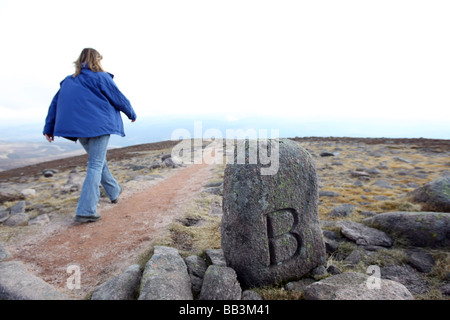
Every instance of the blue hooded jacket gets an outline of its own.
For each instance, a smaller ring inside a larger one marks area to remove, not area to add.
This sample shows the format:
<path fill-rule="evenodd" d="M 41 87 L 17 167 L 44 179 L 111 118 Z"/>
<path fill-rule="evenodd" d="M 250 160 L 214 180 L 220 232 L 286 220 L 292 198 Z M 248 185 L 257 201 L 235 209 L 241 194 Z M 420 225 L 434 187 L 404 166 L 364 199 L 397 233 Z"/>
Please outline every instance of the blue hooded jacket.
<path fill-rule="evenodd" d="M 113 80 L 113 75 L 105 72 L 93 72 L 84 64 L 78 76 L 74 77 L 73 75 L 67 76 L 60 84 L 60 88 L 54 97 L 48 111 L 43 132 L 45 134 L 64 137 L 74 140 L 81 137 L 95 137 L 110 134 L 116 134 L 121 136 L 125 136 L 122 119 L 120 113 L 121 111 L 131 120 L 136 120 L 136 115 L 129 101 L 120 91 Z"/>

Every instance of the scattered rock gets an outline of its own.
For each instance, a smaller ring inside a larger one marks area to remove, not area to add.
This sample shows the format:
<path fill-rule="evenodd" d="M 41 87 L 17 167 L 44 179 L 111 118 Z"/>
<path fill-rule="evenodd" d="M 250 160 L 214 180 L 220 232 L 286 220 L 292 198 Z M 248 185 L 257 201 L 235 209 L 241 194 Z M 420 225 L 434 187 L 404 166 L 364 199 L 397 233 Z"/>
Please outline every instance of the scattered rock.
<path fill-rule="evenodd" d="M 351 221 L 342 221 L 337 224 L 341 227 L 341 233 L 346 237 L 354 242 L 359 245 L 372 245 L 389 247 L 392 246 L 393 242 L 390 236 L 384 232 L 373 228 L 368 227 L 360 223 L 355 222 Z"/>
<path fill-rule="evenodd" d="M 203 187 L 208 188 L 212 188 L 219 187 L 223 186 L 223 182 L 221 181 L 219 182 L 213 182 L 205 184 L 205 186 Z"/>
<path fill-rule="evenodd" d="M 376 180 L 373 184 L 374 186 L 378 186 L 378 187 L 387 189 L 391 189 L 393 188 L 389 181 L 385 180 Z"/>
<path fill-rule="evenodd" d="M 8 262 L 4 262 L 0 263 L 0 300 L 68 300 L 69 298 L 41 279 L 29 273 L 21 262 L 15 261 Z"/>
<path fill-rule="evenodd" d="M 140 293 L 139 300 L 193 300 L 190 278 L 188 273 L 186 264 L 179 254 L 177 249 L 160 246 L 155 246 L 153 255 L 146 265 L 142 277 L 140 288 Z"/>
<path fill-rule="evenodd" d="M 80 191 L 82 187 L 83 181 L 84 183 L 84 178 L 78 173 L 76 169 L 73 169 L 69 174 L 68 179 L 66 183 L 62 188 L 61 191 L 62 193 L 66 193 Z"/>
<path fill-rule="evenodd" d="M 164 160 L 163 159 L 163 163 L 166 167 L 171 168 L 176 168 L 178 167 L 172 159 L 172 158 L 169 157 Z"/>
<path fill-rule="evenodd" d="M 359 250 L 355 249 L 344 259 L 344 262 L 349 264 L 353 266 L 357 264 L 361 261 L 362 258 L 361 253 Z"/>
<path fill-rule="evenodd" d="M 332 264 L 328 266 L 327 271 L 329 274 L 334 275 L 342 273 L 342 271 L 336 266 Z"/>
<path fill-rule="evenodd" d="M 338 249 L 339 245 L 335 240 L 330 239 L 326 237 L 324 237 L 324 241 L 326 250 L 326 252 L 330 254 L 335 252 Z"/>
<path fill-rule="evenodd" d="M 22 226 L 24 226 L 28 224 L 28 222 L 30 219 L 29 215 L 25 213 L 16 213 L 18 214 L 11 215 L 3 224 L 3 225 L 11 227 Z"/>
<path fill-rule="evenodd" d="M 432 256 L 428 253 L 422 250 L 418 250 L 417 249 L 413 250 L 408 250 L 407 253 L 407 263 L 413 267 L 417 270 L 423 273 L 427 273 L 431 272 L 435 262 Z"/>
<path fill-rule="evenodd" d="M 200 295 L 199 300 L 241 300 L 242 291 L 239 282 L 238 283 L 236 272 L 232 269 L 228 267 L 218 266 L 214 265 L 210 265 L 207 270 L 206 270 Z"/>
<path fill-rule="evenodd" d="M 323 190 L 319 191 L 319 197 L 339 197 L 340 195 L 339 193 L 331 191 L 321 191 Z"/>
<path fill-rule="evenodd" d="M 0 210 L 0 223 L 4 222 L 5 221 L 9 218 L 10 214 L 9 215 L 9 210 Z"/>
<path fill-rule="evenodd" d="M 423 294 L 429 291 L 428 281 L 423 279 L 417 271 L 408 265 L 388 265 L 390 266 L 381 267 L 380 273 L 382 278 L 392 280 L 401 283 L 413 294 Z"/>
<path fill-rule="evenodd" d="M 360 211 L 359 213 L 364 216 L 368 217 L 372 217 L 372 216 L 376 215 L 376 213 L 372 211 Z"/>
<path fill-rule="evenodd" d="M 251 149 L 246 147 L 244 161 L 238 161 L 236 151 L 233 163 L 227 165 L 225 170 L 223 200 L 223 214 L 221 230 L 222 248 L 228 265 L 235 270 L 243 287 L 262 286 L 272 284 L 295 277 L 299 278 L 315 267 L 325 262 L 325 248 L 318 219 L 318 186 L 316 170 L 313 158 L 300 144 L 288 139 L 280 139 L 278 144 L 275 140 L 268 140 L 267 145 L 260 143 L 259 148 L 270 148 L 270 154 L 278 154 L 278 171 L 273 173 L 262 163 L 250 164 L 249 155 Z"/>
<path fill-rule="evenodd" d="M 8 251 L 0 241 L 0 261 L 2 261 L 10 257 L 10 255 Z"/>
<path fill-rule="evenodd" d="M 310 285 L 316 281 L 310 278 L 306 278 L 297 281 L 293 281 L 286 284 L 284 288 L 288 291 L 304 292 L 306 287 Z"/>
<path fill-rule="evenodd" d="M 346 217 L 350 215 L 353 211 L 355 208 L 355 206 L 351 204 L 346 204 L 343 204 L 333 209 L 332 210 L 330 213 L 331 216 L 336 217 Z"/>
<path fill-rule="evenodd" d="M 394 281 L 383 279 L 379 279 L 380 288 L 367 286 L 370 280 L 370 276 L 364 274 L 350 272 L 352 273 L 341 273 L 314 283 L 308 286 L 305 290 L 305 299 L 308 300 L 413 300 L 413 296 L 404 285 Z"/>
<path fill-rule="evenodd" d="M 368 218 L 363 220 L 364 223 L 375 228 L 380 229 L 394 236 L 400 237 L 408 241 L 411 246 L 424 247 L 428 246 L 433 247 L 450 246 L 450 213 L 424 212 L 388 212 L 375 215 L 374 217 Z"/>
<path fill-rule="evenodd" d="M 384 195 L 376 195 L 372 197 L 374 198 L 373 199 L 377 201 L 382 201 L 389 200 L 389 197 L 388 197 Z"/>
<path fill-rule="evenodd" d="M 59 172 L 58 170 L 54 169 L 45 169 L 44 171 L 43 169 L 42 175 L 43 173 L 44 177 L 53 177 L 54 174 Z"/>
<path fill-rule="evenodd" d="M 412 182 L 408 182 L 407 185 L 408 187 L 413 188 L 419 188 L 420 186 L 416 183 Z"/>
<path fill-rule="evenodd" d="M 10 208 L 10 213 L 11 215 L 15 215 L 20 213 L 21 214 L 25 213 L 26 201 L 20 201 L 14 205 Z"/>
<path fill-rule="evenodd" d="M 252 290 L 244 290 L 242 294 L 241 300 L 263 300 L 263 299 L 259 294 Z"/>
<path fill-rule="evenodd" d="M 95 289 L 92 295 L 92 300 L 132 300 L 136 299 L 138 292 L 139 285 L 141 277 L 141 271 L 139 265 L 131 265 L 122 273 L 110 279 Z"/>
<path fill-rule="evenodd" d="M 325 157 L 336 156 L 340 153 L 337 152 L 321 152 L 320 155 L 321 157 Z"/>
<path fill-rule="evenodd" d="M 50 219 L 48 215 L 46 214 L 42 214 L 28 221 L 28 225 L 35 225 L 42 226 L 48 224 L 50 221 Z"/>
<path fill-rule="evenodd" d="M 36 196 L 36 190 L 32 189 L 25 189 L 20 192 L 25 198 L 31 198 Z"/>
<path fill-rule="evenodd" d="M 165 161 L 167 159 L 171 158 L 171 154 L 163 154 L 161 157 L 161 161 Z"/>
<path fill-rule="evenodd" d="M 11 189 L 12 190 L 4 190 L 0 191 L 0 203 L 9 202 L 11 202 L 24 199 L 24 196 L 16 191 Z"/>
<path fill-rule="evenodd" d="M 206 249 L 205 252 L 207 256 L 211 262 L 211 264 L 219 266 L 227 266 L 223 251 L 222 249 Z"/>
<path fill-rule="evenodd" d="M 311 271 L 311 275 L 314 279 L 318 280 L 328 275 L 326 268 L 322 265 L 315 268 Z"/>
<path fill-rule="evenodd" d="M 222 196 L 223 194 L 223 187 L 212 187 L 211 188 L 207 188 L 206 187 L 205 192 L 215 195 L 219 195 Z"/>
<path fill-rule="evenodd" d="M 365 178 L 369 178 L 370 176 L 370 174 L 368 172 L 364 171 L 363 171 L 354 170 L 350 171 L 350 173 L 352 177 Z"/>
<path fill-rule="evenodd" d="M 369 168 L 371 169 L 367 169 L 367 173 L 369 173 L 371 175 L 380 175 L 382 173 L 380 169 L 376 168 Z"/>
<path fill-rule="evenodd" d="M 206 271 L 207 267 L 206 263 L 204 259 L 196 255 L 192 255 L 185 258 L 185 262 L 187 266 L 188 271 L 191 281 L 192 285 L 192 289 L 194 293 L 198 294 L 200 293 L 203 281 L 204 275 Z"/>
<path fill-rule="evenodd" d="M 411 199 L 415 202 L 424 203 L 424 210 L 434 211 L 441 212 L 450 212 L 450 176 L 444 176 L 437 179 L 427 183 L 415 190 L 409 193 L 409 196 L 413 198 Z"/>
<path fill-rule="evenodd" d="M 446 282 L 448 283 L 444 283 L 441 287 L 440 285 L 440 289 L 443 295 L 445 295 L 450 296 L 450 282 Z"/>
<path fill-rule="evenodd" d="M 413 162 L 407 159 L 406 159 L 399 157 L 394 157 L 393 159 L 397 161 L 406 163 L 410 164 L 413 163 Z"/>

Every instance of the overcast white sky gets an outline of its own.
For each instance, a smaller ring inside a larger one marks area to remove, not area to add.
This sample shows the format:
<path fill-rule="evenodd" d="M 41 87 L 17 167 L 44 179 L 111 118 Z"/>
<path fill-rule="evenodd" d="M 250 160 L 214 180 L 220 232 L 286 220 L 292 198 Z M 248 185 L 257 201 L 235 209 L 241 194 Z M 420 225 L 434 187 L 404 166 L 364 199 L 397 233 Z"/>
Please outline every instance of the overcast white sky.
<path fill-rule="evenodd" d="M 93 47 L 103 53 L 103 67 L 115 75 L 115 82 L 132 103 L 139 117 L 157 114 L 204 113 L 225 112 L 228 120 L 254 112 L 272 115 L 286 115 L 291 118 L 309 116 L 395 118 L 407 121 L 420 119 L 444 122 L 450 120 L 450 1 L 378 0 L 302 1 L 228 0 L 100 1 L 0 0 L 0 123 L 43 122 L 50 102 L 62 79 L 74 71 L 73 62 L 84 47 Z"/>

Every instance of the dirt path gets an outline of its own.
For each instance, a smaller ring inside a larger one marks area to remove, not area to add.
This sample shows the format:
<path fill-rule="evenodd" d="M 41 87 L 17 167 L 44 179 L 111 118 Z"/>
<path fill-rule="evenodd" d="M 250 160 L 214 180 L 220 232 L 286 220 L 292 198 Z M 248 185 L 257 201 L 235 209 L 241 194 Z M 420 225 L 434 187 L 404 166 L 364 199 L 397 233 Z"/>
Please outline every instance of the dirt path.
<path fill-rule="evenodd" d="M 129 265 L 136 262 L 136 258 L 148 249 L 155 238 L 163 232 L 176 216 L 182 213 L 182 207 L 203 189 L 205 183 L 211 175 L 211 165 L 201 164 L 178 169 L 170 176 L 145 189 L 134 194 L 129 194 L 125 189 L 118 204 L 101 204 L 99 210 L 103 218 L 99 222 L 84 224 L 74 224 L 72 219 L 46 235 L 31 239 L 10 250 L 14 260 L 23 261 L 36 275 L 75 298 L 83 298 L 98 285 L 117 272 L 122 271 Z M 72 275 L 66 272 L 69 265 L 79 265 L 81 272 L 81 289 L 69 291 L 66 287 L 67 279 Z"/>

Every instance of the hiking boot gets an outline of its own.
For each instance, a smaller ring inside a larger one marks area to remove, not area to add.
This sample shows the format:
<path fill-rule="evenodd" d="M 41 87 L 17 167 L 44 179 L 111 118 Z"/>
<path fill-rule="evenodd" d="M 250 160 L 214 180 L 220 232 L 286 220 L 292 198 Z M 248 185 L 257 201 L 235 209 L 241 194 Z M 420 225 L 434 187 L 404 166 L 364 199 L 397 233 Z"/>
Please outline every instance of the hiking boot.
<path fill-rule="evenodd" d="M 119 198 L 123 190 L 121 186 L 120 189 L 119 194 L 116 199 L 110 201 L 114 204 L 118 203 Z"/>
<path fill-rule="evenodd" d="M 99 220 L 101 217 L 101 215 L 96 213 L 95 215 L 85 216 L 76 215 L 74 221 L 80 223 L 94 222 Z"/>

